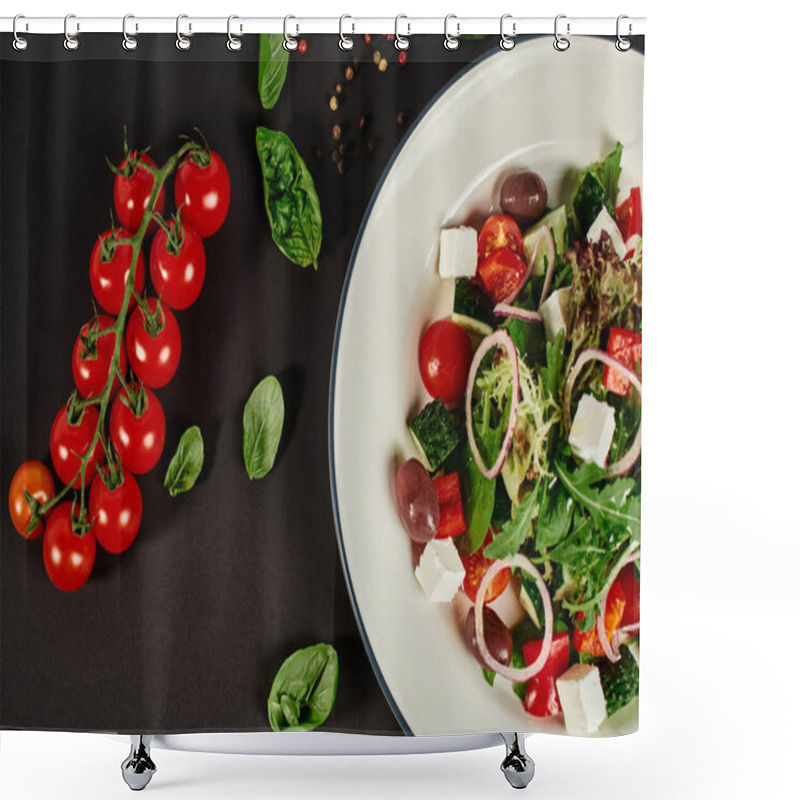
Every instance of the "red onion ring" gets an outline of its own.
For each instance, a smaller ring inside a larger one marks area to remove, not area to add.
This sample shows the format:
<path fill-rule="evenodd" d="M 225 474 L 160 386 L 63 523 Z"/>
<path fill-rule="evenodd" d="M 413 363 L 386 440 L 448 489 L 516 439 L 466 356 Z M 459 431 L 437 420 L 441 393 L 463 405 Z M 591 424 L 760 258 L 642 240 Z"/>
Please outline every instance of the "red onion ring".
<path fill-rule="evenodd" d="M 629 548 L 627 553 L 614 567 L 606 583 L 600 604 L 600 612 L 597 616 L 596 625 L 596 630 L 599 642 L 607 658 L 613 663 L 620 661 L 619 644 L 619 632 L 615 631 L 613 636 L 614 642 L 612 647 L 607 636 L 605 624 L 605 615 L 608 596 L 611 587 L 622 569 L 630 563 L 640 557 L 640 551 L 636 549 L 639 543 L 635 542 Z"/>
<path fill-rule="evenodd" d="M 517 683 L 523 683 L 528 681 L 541 671 L 549 656 L 553 635 L 553 614 L 551 598 L 544 580 L 539 572 L 529 559 L 519 553 L 510 558 L 494 561 L 484 575 L 479 586 L 475 603 L 475 618 L 476 638 L 479 650 L 486 665 L 500 676 Z M 484 637 L 483 610 L 486 594 L 493 578 L 503 569 L 509 567 L 516 567 L 528 573 L 535 581 L 543 601 L 545 630 L 540 653 L 535 662 L 524 668 L 516 668 L 499 663 L 490 653 Z"/>
<path fill-rule="evenodd" d="M 496 478 L 504 464 L 512 442 L 519 402 L 519 364 L 516 349 L 508 333 L 504 330 L 499 330 L 483 339 L 476 351 L 469 371 L 465 401 L 467 434 L 470 447 L 477 466 L 483 475 L 490 480 Z M 483 462 L 474 437 L 472 418 L 472 392 L 478 369 L 485 355 L 495 346 L 503 348 L 511 361 L 512 377 L 512 396 L 507 429 L 499 455 L 492 467 L 487 469 Z"/>
<path fill-rule="evenodd" d="M 542 317 L 538 312 L 532 311 L 505 303 L 500 303 L 495 306 L 493 311 L 495 315 L 509 317 L 528 322 L 542 322 Z"/>
<path fill-rule="evenodd" d="M 597 360 L 619 372 L 631 382 L 642 400 L 642 385 L 639 376 L 618 360 L 601 350 L 594 348 L 589 348 L 581 353 L 571 370 L 567 379 L 564 397 L 563 414 L 565 430 L 569 431 L 571 427 L 571 418 L 570 409 L 572 389 L 578 375 L 585 364 L 592 360 Z M 637 460 L 641 452 L 641 425 L 637 430 L 635 440 L 627 454 L 617 461 L 607 467 L 607 477 L 615 477 L 627 473 Z"/>

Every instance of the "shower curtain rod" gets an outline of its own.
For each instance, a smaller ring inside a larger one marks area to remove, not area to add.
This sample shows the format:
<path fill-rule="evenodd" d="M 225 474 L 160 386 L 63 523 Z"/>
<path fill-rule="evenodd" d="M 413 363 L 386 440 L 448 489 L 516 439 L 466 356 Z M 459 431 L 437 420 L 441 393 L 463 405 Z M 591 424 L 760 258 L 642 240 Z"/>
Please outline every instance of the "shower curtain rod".
<path fill-rule="evenodd" d="M 358 17 L 346 15 L 342 18 L 334 17 L 198 17 L 187 15 L 177 17 L 137 17 L 129 14 L 125 27 L 128 35 L 159 33 L 175 33 L 178 24 L 183 35 L 214 33 L 225 34 L 230 30 L 237 35 L 287 32 L 291 35 L 319 33 L 340 34 L 392 34 L 397 32 L 405 36 L 421 34 L 444 34 L 446 28 L 454 36 L 500 33 L 501 21 L 500 17 L 436 17 Z M 74 15 L 63 17 L 28 17 L 18 14 L 16 28 L 17 34 L 64 34 L 66 26 L 70 35 L 93 33 L 123 33 L 123 17 L 85 17 Z M 590 35 L 615 35 L 618 31 L 618 19 L 614 17 L 574 17 L 558 15 L 558 31 L 571 36 Z M 516 36 L 528 34 L 554 34 L 555 17 L 519 17 L 504 15 L 502 26 L 506 34 Z M 645 17 L 621 17 L 621 34 L 627 36 L 645 34 Z M 0 17 L 0 32 L 7 33 L 14 31 L 15 16 Z"/>

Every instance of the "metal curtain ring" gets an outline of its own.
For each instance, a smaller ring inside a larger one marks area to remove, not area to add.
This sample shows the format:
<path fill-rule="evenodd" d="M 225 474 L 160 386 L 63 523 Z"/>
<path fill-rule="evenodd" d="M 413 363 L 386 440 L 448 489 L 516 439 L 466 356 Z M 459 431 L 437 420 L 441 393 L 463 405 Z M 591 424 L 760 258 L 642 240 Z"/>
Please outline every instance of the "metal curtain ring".
<path fill-rule="evenodd" d="M 77 37 L 69 34 L 68 28 L 70 19 L 76 19 L 76 14 L 67 14 L 64 19 L 64 40 L 63 44 L 64 48 L 70 51 L 74 51 L 78 48 L 80 43 Z M 79 32 L 79 24 L 76 22 L 76 32 Z"/>
<path fill-rule="evenodd" d="M 621 35 L 621 21 L 630 19 L 625 15 L 621 15 L 617 17 L 616 30 L 617 39 L 616 44 L 616 48 L 621 52 L 627 52 L 631 47 L 631 43 L 630 39 Z M 628 34 L 630 35 L 633 30 L 629 21 L 628 26 Z"/>
<path fill-rule="evenodd" d="M 138 42 L 135 36 L 130 36 L 127 32 L 127 24 L 129 19 L 135 19 L 134 15 L 128 14 L 123 17 L 122 28 L 123 39 L 122 42 L 122 46 L 125 50 L 130 51 L 134 50 L 138 47 Z M 134 29 L 138 31 L 138 24 L 135 24 Z"/>
<path fill-rule="evenodd" d="M 407 30 L 405 35 L 400 34 L 399 29 L 399 24 L 400 20 L 408 20 L 407 16 L 400 14 L 395 19 L 395 36 L 394 45 L 396 49 L 401 51 L 406 50 L 410 47 L 410 41 L 408 37 L 410 36 L 410 23 L 406 23 Z"/>
<path fill-rule="evenodd" d="M 182 18 L 183 19 L 189 18 L 187 14 L 179 14 L 176 19 L 176 46 L 180 51 L 188 50 L 191 46 L 191 40 L 182 34 L 180 27 Z M 189 25 L 189 31 L 191 34 L 191 22 Z"/>
<path fill-rule="evenodd" d="M 12 26 L 13 36 L 13 46 L 15 50 L 20 51 L 26 50 L 29 44 L 26 38 L 19 36 L 17 29 L 18 20 L 25 19 L 24 15 L 19 14 L 14 17 Z M 25 28 L 27 29 L 27 22 Z"/>
<path fill-rule="evenodd" d="M 295 51 L 298 47 L 298 40 L 288 33 L 288 25 L 290 20 L 296 21 L 295 16 L 287 15 L 284 19 L 283 31 L 284 39 L 283 46 L 286 51 Z M 299 26 L 295 25 L 295 30 L 296 34 L 299 33 Z"/>
<path fill-rule="evenodd" d="M 554 28 L 554 48 L 559 51 L 562 52 L 568 49 L 570 45 L 570 41 L 567 37 L 560 34 L 558 30 L 559 20 L 568 18 L 564 14 L 560 14 L 555 17 Z M 568 20 L 566 27 L 567 36 L 570 34 L 570 24 Z"/>
<path fill-rule="evenodd" d="M 499 44 L 501 49 L 508 51 L 512 49 L 515 45 L 516 23 L 512 21 L 512 30 L 511 35 L 506 34 L 504 29 L 506 19 L 513 19 L 512 14 L 504 14 L 500 20 L 500 40 Z"/>
<path fill-rule="evenodd" d="M 242 45 L 242 40 L 239 38 L 232 35 L 231 28 L 231 24 L 233 20 L 239 19 L 239 17 L 235 15 L 228 16 L 227 27 L 227 37 L 228 35 L 227 47 L 230 51 L 235 52 L 241 49 Z M 242 27 L 240 24 L 240 34 L 242 31 Z"/>
<path fill-rule="evenodd" d="M 460 42 L 458 37 L 460 32 L 460 23 L 455 14 L 449 14 L 445 17 L 444 24 L 444 40 L 443 44 L 446 49 L 452 51 L 458 49 Z M 456 33 L 454 37 L 448 31 L 449 22 L 452 19 L 456 19 Z"/>
<path fill-rule="evenodd" d="M 339 24 L 339 46 L 341 50 L 348 51 L 354 48 L 355 43 L 352 38 L 344 34 L 343 28 L 345 20 L 352 20 L 352 16 L 345 14 L 340 17 Z M 353 31 L 354 27 L 351 23 L 351 32 Z"/>

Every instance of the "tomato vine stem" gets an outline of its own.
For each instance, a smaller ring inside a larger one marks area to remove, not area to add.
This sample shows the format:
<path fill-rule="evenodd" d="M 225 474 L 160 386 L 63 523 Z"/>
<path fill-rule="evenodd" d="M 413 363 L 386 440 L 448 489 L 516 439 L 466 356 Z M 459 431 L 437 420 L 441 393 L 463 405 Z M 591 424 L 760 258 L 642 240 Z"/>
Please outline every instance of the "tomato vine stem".
<path fill-rule="evenodd" d="M 116 241 L 114 245 L 127 244 L 132 247 L 131 260 L 121 307 L 113 326 L 106 329 L 102 333 L 114 333 L 115 343 L 107 380 L 102 393 L 94 397 L 79 400 L 72 396 L 67 403 L 80 413 L 86 406 L 99 404 L 97 425 L 93 437 L 84 454 L 80 457 L 80 466 L 70 482 L 48 501 L 34 508 L 30 503 L 32 516 L 31 523 L 42 521 L 46 513 L 61 501 L 72 490 L 78 476 L 80 476 L 80 507 L 76 517 L 74 500 L 72 509 L 73 529 L 77 535 L 84 535 L 89 529 L 86 518 L 86 472 L 93 452 L 99 441 L 107 455 L 110 446 L 103 435 L 104 426 L 113 387 L 118 377 L 122 378 L 122 386 L 130 398 L 130 391 L 119 367 L 129 307 L 132 297 L 138 304 L 143 305 L 143 300 L 133 288 L 137 263 L 148 227 L 155 214 L 155 204 L 167 178 L 172 174 L 184 156 L 203 146 L 190 138 L 165 163 L 161 168 L 155 168 L 140 160 L 136 163 L 153 175 L 153 186 L 138 230 L 132 237 Z M 111 166 L 115 174 L 120 170 Z"/>

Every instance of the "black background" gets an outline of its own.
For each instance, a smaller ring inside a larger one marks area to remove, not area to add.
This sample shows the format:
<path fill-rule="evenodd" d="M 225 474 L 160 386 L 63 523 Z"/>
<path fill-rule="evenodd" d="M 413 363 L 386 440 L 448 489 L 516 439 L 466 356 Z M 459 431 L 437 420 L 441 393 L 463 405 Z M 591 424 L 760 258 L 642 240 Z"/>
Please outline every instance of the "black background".
<path fill-rule="evenodd" d="M 241 52 L 229 53 L 224 36 L 198 35 L 188 52 L 176 51 L 173 35 L 143 36 L 136 52 L 125 52 L 117 35 L 85 35 L 77 52 L 65 52 L 60 36 L 30 36 L 28 52 L 16 53 L 5 35 L 0 42 L 0 485 L 4 498 L 17 465 L 32 457 L 49 463 L 49 430 L 72 388 L 71 351 L 79 328 L 92 315 L 88 258 L 97 235 L 108 227 L 114 180 L 103 158 L 121 159 L 123 124 L 132 148 L 148 146 L 159 164 L 179 147 L 179 136 L 198 126 L 229 167 L 232 191 L 229 217 L 220 232 L 206 241 L 207 271 L 203 292 L 193 307 L 177 314 L 183 341 L 181 364 L 173 381 L 158 393 L 167 417 L 167 445 L 157 468 L 139 481 L 144 501 L 143 527 L 131 549 L 120 557 L 99 551 L 91 579 L 81 590 L 68 595 L 51 586 L 44 569 L 41 540 L 26 542 L 13 530 L 7 511 L 0 512 L 0 728 L 155 732 L 268 729 L 266 703 L 272 679 L 283 659 L 297 648 L 322 640 L 334 644 L 340 656 L 339 696 L 324 729 L 380 733 L 400 733 L 361 644 L 340 567 L 331 506 L 327 458 L 327 394 L 336 315 L 348 260 L 368 201 L 408 122 L 467 63 L 497 46 L 497 37 L 462 42 L 459 51 L 447 52 L 438 37 L 415 37 L 404 68 L 383 36 L 343 54 L 335 37 L 307 37 L 308 52 L 292 55 L 286 84 L 275 110 L 262 110 L 257 93 L 257 37 L 246 37 Z M 254 141 L 257 124 L 286 131 L 308 164 L 321 197 L 323 243 L 318 273 L 287 262 L 270 238 Z M 242 411 L 252 387 L 267 374 L 278 375 L 288 411 L 276 467 L 265 479 L 251 483 L 242 461 Z M 200 424 L 207 454 L 202 474 L 193 491 L 171 500 L 161 483 L 183 429 Z M 333 122 L 344 125 L 346 174 L 340 176 L 331 158 Z M 344 84 L 341 109 L 333 114 L 327 104 L 337 82 Z M 344 81 L 344 67 L 356 56 L 362 64 L 353 83 Z M 376 46 L 390 62 L 384 74 L 371 61 Z M 362 113 L 372 118 L 367 135 L 357 129 Z"/>

